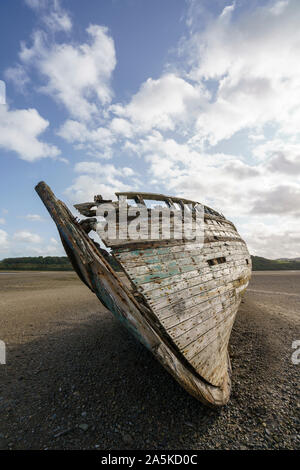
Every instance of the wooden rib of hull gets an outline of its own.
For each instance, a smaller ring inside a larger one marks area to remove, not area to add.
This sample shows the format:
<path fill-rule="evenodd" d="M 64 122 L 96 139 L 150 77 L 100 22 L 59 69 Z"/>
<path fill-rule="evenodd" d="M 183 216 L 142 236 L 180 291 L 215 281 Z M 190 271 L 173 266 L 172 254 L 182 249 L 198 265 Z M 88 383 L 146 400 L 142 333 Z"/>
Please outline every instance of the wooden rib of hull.
<path fill-rule="evenodd" d="M 142 342 L 185 389 L 196 398 L 209 405 L 223 405 L 228 402 L 231 386 L 231 367 L 227 349 L 231 331 L 241 298 L 243 292 L 247 286 L 251 271 L 251 259 L 246 246 L 238 234 L 233 224 L 224 218 L 220 219 L 214 214 L 205 217 L 204 245 L 188 241 L 165 244 L 160 247 L 158 242 L 154 244 L 139 243 L 134 246 L 112 244 L 115 256 L 124 270 L 123 276 L 115 272 L 81 226 L 62 202 L 57 200 L 51 190 L 45 183 L 41 182 L 35 188 L 57 226 L 64 248 L 80 278 L 98 297 L 101 302 Z M 227 260 L 219 264 L 209 264 L 210 260 L 222 258 Z M 109 246 L 109 240 L 105 243 Z"/>

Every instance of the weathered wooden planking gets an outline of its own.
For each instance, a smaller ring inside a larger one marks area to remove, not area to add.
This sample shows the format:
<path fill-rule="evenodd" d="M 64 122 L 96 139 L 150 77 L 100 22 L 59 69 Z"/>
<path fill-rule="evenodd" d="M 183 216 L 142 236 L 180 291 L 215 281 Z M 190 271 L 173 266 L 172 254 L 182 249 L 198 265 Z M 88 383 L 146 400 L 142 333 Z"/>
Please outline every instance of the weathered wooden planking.
<path fill-rule="evenodd" d="M 154 307 L 156 313 L 164 325 L 168 325 L 170 323 L 174 324 L 176 318 L 184 320 L 194 315 L 197 310 L 197 308 L 201 310 L 206 308 L 205 302 L 210 302 L 215 306 L 217 301 L 221 301 L 231 296 L 237 289 L 235 288 L 234 281 L 225 285 L 218 285 L 212 288 L 208 287 L 200 293 L 196 291 L 195 295 L 182 296 L 169 303 L 159 304 Z M 174 316 L 174 319 L 170 318 Z"/>
<path fill-rule="evenodd" d="M 220 256 L 225 256 L 227 261 L 234 259 L 237 259 L 243 255 L 247 258 L 247 253 L 245 249 L 242 250 L 236 249 L 233 253 L 230 247 L 220 245 L 213 247 L 205 245 L 202 250 L 174 252 L 165 253 L 160 255 L 156 254 L 152 256 L 143 257 L 139 256 L 139 258 L 122 260 L 126 265 L 127 269 L 132 275 L 141 273 L 142 274 L 149 272 L 154 269 L 153 264 L 159 266 L 163 271 L 169 264 L 173 266 L 177 265 L 179 266 L 191 264 L 195 264 L 199 267 L 203 266 L 207 266 L 207 261 L 212 258 L 216 258 Z"/>
<path fill-rule="evenodd" d="M 225 298 L 220 296 L 214 300 L 216 301 L 211 303 L 208 299 L 205 303 L 201 304 L 201 310 L 198 303 L 198 311 L 195 306 L 193 311 L 198 313 L 189 317 L 179 322 L 174 325 L 170 325 L 170 318 L 173 317 L 168 317 L 169 322 L 163 322 L 163 323 L 173 340 L 178 337 L 183 335 L 191 330 L 193 331 L 193 335 L 196 335 L 197 331 L 196 331 L 200 326 L 201 332 L 203 331 L 204 323 L 212 318 L 215 320 L 223 315 L 224 310 L 235 302 L 235 297 L 234 292 L 235 291 L 231 290 L 229 295 Z"/>
<path fill-rule="evenodd" d="M 174 260 L 164 263 L 153 265 L 150 267 L 145 266 L 136 268 L 128 268 L 128 272 L 131 277 L 139 286 L 150 283 L 155 280 L 159 281 L 165 279 L 164 283 L 160 282 L 160 286 L 168 283 L 167 279 L 173 277 L 177 274 L 179 275 L 190 272 L 190 277 L 192 277 L 195 270 L 203 276 L 208 273 L 212 273 L 214 278 L 220 277 L 229 273 L 229 262 L 231 261 L 235 262 L 240 260 L 243 262 L 231 266 L 239 266 L 243 267 L 247 264 L 244 258 L 230 255 L 228 258 L 227 263 L 223 262 L 221 266 L 219 265 L 210 266 L 207 262 L 203 261 L 198 263 L 192 259 L 182 260 L 182 262 L 174 261 Z M 175 280 L 171 278 L 170 283 Z M 181 276 L 182 280 L 185 277 Z"/>
<path fill-rule="evenodd" d="M 157 255 L 162 255 L 171 253 L 186 252 L 197 252 L 199 253 L 202 248 L 211 249 L 218 246 L 224 246 L 228 248 L 245 247 L 245 243 L 239 239 L 235 239 L 237 240 L 225 242 L 216 240 L 213 244 L 207 244 L 206 243 L 204 247 L 202 242 L 191 242 L 172 244 L 168 246 L 161 246 L 153 247 L 155 246 L 146 247 L 142 245 L 136 247 L 136 249 L 129 247 L 114 248 L 114 252 L 116 256 L 120 256 L 123 261 L 128 260 L 133 260 L 137 259 L 141 257 L 145 258 L 150 257 Z"/>
<path fill-rule="evenodd" d="M 232 302 L 229 306 L 220 310 L 221 311 L 214 312 L 207 318 L 202 321 L 201 320 L 195 323 L 193 327 L 175 338 L 173 334 L 172 338 L 175 343 L 185 355 L 187 359 L 191 359 L 199 351 L 209 342 L 210 333 L 213 337 L 216 332 L 222 328 L 223 331 L 224 327 L 223 323 L 232 318 L 232 313 L 237 302 Z M 192 345 L 196 345 L 193 349 L 193 354 L 190 353 L 190 349 Z"/>
<path fill-rule="evenodd" d="M 224 378 L 224 375 L 228 366 L 228 346 L 229 338 L 231 333 L 232 325 L 226 325 L 227 327 L 222 337 L 222 342 L 219 337 L 216 335 L 204 346 L 199 353 L 192 358 L 193 367 L 197 370 L 201 370 L 203 376 L 207 377 L 208 381 L 216 386 L 220 386 Z"/>
<path fill-rule="evenodd" d="M 217 280 L 214 276 L 214 272 L 210 272 L 202 274 L 201 270 L 195 270 L 188 273 L 177 274 L 171 277 L 167 277 L 166 279 L 162 279 L 157 282 L 154 281 L 142 284 L 137 289 L 144 294 L 146 298 L 154 302 L 157 301 L 159 302 L 162 295 L 173 295 L 178 293 L 178 292 L 198 285 L 201 292 L 206 286 L 202 289 L 202 285 L 212 281 L 209 285 L 216 286 L 217 284 Z M 228 273 L 223 275 L 223 281 L 228 282 L 246 276 L 248 270 L 244 265 L 240 268 L 238 267 Z M 176 284 L 171 283 L 173 279 Z"/>
<path fill-rule="evenodd" d="M 184 356 L 201 376 L 215 386 L 219 386 L 223 379 L 228 367 L 227 348 L 230 333 L 241 297 L 239 292 L 247 285 L 249 274 L 249 254 L 245 244 L 241 241 L 237 231 L 233 237 L 237 241 L 207 243 L 203 246 L 195 243 L 178 244 L 178 246 L 142 250 L 122 251 L 115 254 L 138 289 L 145 297 L 159 321 Z M 225 256 L 226 262 L 210 266 L 206 262 L 212 258 L 217 259 Z M 213 230 L 211 234 L 228 235 L 228 233 Z"/>
<path fill-rule="evenodd" d="M 149 305 L 161 309 L 167 306 L 173 305 L 180 301 L 193 297 L 197 295 L 205 295 L 207 292 L 216 288 L 225 288 L 218 280 L 213 279 L 206 281 L 201 282 L 201 277 L 199 278 L 191 279 L 187 284 L 183 286 L 179 286 L 180 289 L 171 293 L 171 295 L 165 292 L 165 296 L 158 295 L 160 291 L 156 289 L 152 294 L 152 291 L 144 293 L 144 295 L 148 301 Z M 225 286 L 230 282 L 236 283 L 236 280 L 232 280 L 228 275 Z M 154 298 L 153 293 L 156 293 Z M 237 287 L 234 283 L 234 287 Z"/>
<path fill-rule="evenodd" d="M 157 311 L 157 315 L 163 325 L 167 329 L 172 328 L 182 323 L 195 317 L 195 316 L 205 314 L 206 311 L 209 316 L 212 309 L 217 311 L 220 307 L 221 304 L 231 297 L 235 295 L 235 289 L 231 288 L 226 292 L 220 295 L 219 289 L 209 291 L 206 295 L 202 295 L 200 299 L 197 295 L 192 298 L 176 304 L 170 309 L 166 307 Z"/>
<path fill-rule="evenodd" d="M 134 250 L 131 252 L 115 252 L 115 256 L 121 259 L 123 263 L 126 263 L 127 268 L 156 263 L 162 263 L 168 259 L 181 259 L 187 256 L 196 257 L 196 260 L 200 262 L 207 257 L 207 258 L 217 250 L 222 251 L 227 254 L 233 254 L 244 253 L 249 256 L 249 254 L 244 244 L 237 242 L 232 243 L 232 242 L 223 243 L 225 242 L 205 243 L 205 245 L 196 243 L 194 244 L 181 244 L 160 248 L 153 248 L 143 249 L 143 247 L 139 250 Z"/>
<path fill-rule="evenodd" d="M 158 296 L 154 299 L 151 298 L 151 295 L 145 294 L 144 295 L 152 309 L 161 309 L 169 307 L 172 307 L 177 304 L 188 299 L 198 296 L 206 295 L 210 291 L 215 289 L 222 288 L 221 284 L 215 280 L 211 280 L 213 281 L 208 281 L 202 284 L 201 281 L 196 283 L 194 286 L 183 289 L 170 295 Z M 239 287 L 240 283 L 236 285 L 236 279 L 234 282 L 233 287 Z M 243 284 L 248 280 L 246 279 L 241 283 Z"/>
<path fill-rule="evenodd" d="M 223 322 L 222 329 L 218 331 L 214 331 L 214 334 L 210 334 L 210 338 L 208 338 L 206 344 L 203 348 L 199 348 L 196 354 L 191 358 L 191 362 L 196 370 L 201 370 L 205 373 L 208 378 L 210 374 L 214 373 L 215 365 L 218 362 L 217 357 L 221 357 L 223 352 L 223 359 L 227 353 L 228 344 L 232 328 L 238 307 L 237 305 L 232 313 L 232 316 L 228 317 L 227 323 Z M 209 362 L 207 353 L 210 353 L 211 359 Z"/>
<path fill-rule="evenodd" d="M 214 307 L 210 306 L 211 310 L 207 309 L 206 314 L 210 316 L 208 322 L 205 322 L 205 317 L 203 318 L 199 328 L 195 325 L 195 330 L 191 332 L 194 336 L 200 330 L 200 336 L 195 340 L 186 354 L 183 348 L 186 343 L 191 338 L 182 336 L 177 341 L 172 332 L 168 327 L 167 331 L 170 335 L 185 357 L 189 360 L 190 351 L 194 351 L 196 360 L 190 361 L 200 375 L 214 385 L 219 385 L 225 370 L 228 366 L 227 363 L 222 363 L 225 361 L 226 355 L 220 356 L 218 353 L 219 350 L 227 346 L 229 336 L 226 333 L 226 329 L 231 329 L 239 302 L 239 298 L 234 300 L 233 305 L 236 304 L 236 308 L 229 315 L 229 321 L 226 317 L 224 320 L 221 318 L 217 319 L 215 315 L 219 312 L 224 312 L 224 308 L 228 309 L 230 302 L 228 303 L 223 299 L 223 310 L 222 307 L 222 302 L 220 302 L 221 307 Z M 204 349 L 211 340 L 210 351 L 210 355 L 214 352 L 215 359 L 213 363 L 213 367 L 208 367 L 207 362 L 204 368 L 203 359 L 199 353 L 199 350 Z M 234 290 L 230 285 L 232 297 L 234 297 Z M 201 312 L 206 310 L 202 309 L 196 318 L 201 318 Z M 201 336 L 203 336 L 203 340 L 201 342 Z M 159 314 L 156 315 L 159 319 Z M 166 327 L 163 322 L 162 325 Z M 184 343 L 181 342 L 185 339 Z"/>
<path fill-rule="evenodd" d="M 231 329 L 228 329 L 226 336 L 224 339 L 223 343 L 218 342 L 218 338 L 217 338 L 205 347 L 197 357 L 197 362 L 195 359 L 193 367 L 197 370 L 201 370 L 201 373 L 206 377 L 208 382 L 217 386 L 221 386 L 228 367 L 228 345 Z"/>
<path fill-rule="evenodd" d="M 217 386 L 219 385 L 220 375 L 215 373 L 222 367 L 222 362 L 226 357 L 225 352 L 228 346 L 228 340 L 235 316 L 235 312 L 233 312 L 231 316 L 224 321 L 222 325 L 222 330 L 220 327 L 217 331 L 213 330 L 208 331 L 205 336 L 201 337 L 199 341 L 200 345 L 198 345 L 197 352 L 189 361 L 194 368 L 204 378 L 213 385 Z M 212 360 L 209 363 L 207 354 L 208 350 Z M 183 354 L 187 357 L 187 351 Z M 223 356 L 221 353 L 223 350 Z"/>

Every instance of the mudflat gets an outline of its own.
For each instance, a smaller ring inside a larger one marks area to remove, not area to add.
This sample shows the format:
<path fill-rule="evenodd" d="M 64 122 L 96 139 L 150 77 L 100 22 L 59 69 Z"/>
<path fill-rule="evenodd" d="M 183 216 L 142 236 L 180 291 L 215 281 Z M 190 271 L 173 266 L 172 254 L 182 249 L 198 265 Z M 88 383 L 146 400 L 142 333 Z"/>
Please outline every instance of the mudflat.
<path fill-rule="evenodd" d="M 231 336 L 230 349 L 233 371 L 233 387 L 230 403 L 221 409 L 209 409 L 187 394 L 142 345 L 138 343 L 113 317 L 73 272 L 32 272 L 0 273 L 0 339 L 6 343 L 7 363 L 0 366 L 0 449 L 183 449 L 300 449 L 300 401 L 299 390 L 300 364 L 292 364 L 292 343 L 300 338 L 300 271 L 278 271 L 274 272 L 255 272 L 240 308 Z"/>

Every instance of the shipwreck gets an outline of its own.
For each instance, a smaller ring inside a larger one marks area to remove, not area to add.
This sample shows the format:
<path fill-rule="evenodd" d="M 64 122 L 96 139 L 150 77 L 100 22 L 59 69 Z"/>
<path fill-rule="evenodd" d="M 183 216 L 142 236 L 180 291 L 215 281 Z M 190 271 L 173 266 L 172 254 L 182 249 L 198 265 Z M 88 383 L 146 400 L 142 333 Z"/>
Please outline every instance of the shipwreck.
<path fill-rule="evenodd" d="M 79 277 L 99 299 L 153 354 L 186 391 L 207 405 L 221 406 L 228 402 L 231 389 L 231 368 L 228 347 L 231 332 L 242 296 L 248 284 L 251 274 L 251 259 L 246 245 L 238 233 L 233 223 L 216 211 L 195 201 L 182 198 L 149 193 L 135 192 L 116 193 L 116 200 L 105 200 L 97 194 L 92 202 L 78 204 L 74 206 L 84 217 L 81 221 L 58 199 L 44 182 L 39 182 L 36 190 L 56 224 L 64 249 Z M 102 247 L 89 236 L 92 230 L 99 232 L 103 242 Z M 193 238 L 194 232 L 184 230 L 196 227 L 198 231 Z"/>

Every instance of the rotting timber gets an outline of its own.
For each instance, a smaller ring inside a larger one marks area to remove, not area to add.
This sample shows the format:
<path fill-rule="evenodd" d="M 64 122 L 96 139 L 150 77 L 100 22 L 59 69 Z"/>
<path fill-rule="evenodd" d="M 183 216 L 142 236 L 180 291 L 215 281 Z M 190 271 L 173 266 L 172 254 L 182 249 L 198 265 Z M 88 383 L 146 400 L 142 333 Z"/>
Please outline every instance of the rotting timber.
<path fill-rule="evenodd" d="M 145 201 L 159 201 L 174 210 L 182 210 L 186 205 L 193 214 L 197 209 L 198 203 L 187 199 L 139 192 L 116 193 L 117 201 L 107 201 L 96 195 L 93 202 L 74 205 L 76 209 L 87 218 L 79 221 L 62 202 L 57 199 L 49 187 L 41 181 L 36 190 L 57 226 L 65 250 L 75 270 L 80 278 L 100 300 L 153 354 L 186 391 L 207 405 L 221 406 L 229 401 L 231 386 L 231 369 L 228 347 L 231 331 L 240 302 L 251 275 L 251 259 L 246 245 L 239 235 L 233 223 L 211 208 L 204 205 L 203 242 L 184 239 L 172 240 L 163 239 L 153 240 L 141 234 L 140 239 L 125 241 L 107 238 L 102 241 L 111 251 L 110 257 L 88 234 L 97 224 L 97 209 L 107 202 L 117 207 L 120 198 L 126 198 L 128 210 L 131 200 L 136 207 L 145 207 Z M 115 269 L 108 258 L 112 258 L 119 269 Z M 135 218 L 127 213 L 130 220 Z"/>

